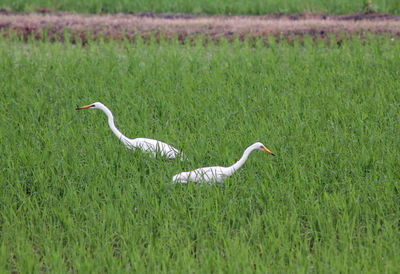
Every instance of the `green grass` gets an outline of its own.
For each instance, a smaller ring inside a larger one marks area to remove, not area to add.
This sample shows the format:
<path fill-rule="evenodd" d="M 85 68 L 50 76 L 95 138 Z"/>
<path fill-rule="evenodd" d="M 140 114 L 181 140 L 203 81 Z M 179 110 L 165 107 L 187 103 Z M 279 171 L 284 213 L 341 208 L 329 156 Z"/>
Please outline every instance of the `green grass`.
<path fill-rule="evenodd" d="M 51 10 L 80 12 L 89 13 L 97 13 L 102 12 L 106 13 L 127 12 L 152 12 L 163 13 L 167 12 L 182 13 L 230 14 L 248 14 L 285 13 L 315 12 L 322 13 L 337 13 L 342 14 L 364 12 L 380 12 L 398 14 L 400 13 L 400 6 L 398 0 L 354 0 L 350 1 L 344 0 L 260 0 L 253 1 L 241 0 L 156 0 L 149 1 L 141 0 L 132 1 L 130 0 L 92 0 L 88 1 L 68 0 L 1 0 L 0 7 L 7 8 L 17 11 L 34 11 L 39 7 L 44 7 Z"/>
<path fill-rule="evenodd" d="M 400 157 L 399 109 L 400 101 L 400 44 L 385 37 L 373 37 L 369 40 L 344 41 L 340 47 L 307 41 L 304 46 L 272 43 L 268 45 L 235 42 L 193 46 L 164 42 L 160 44 L 98 43 L 82 47 L 69 44 L 0 40 L 0 187 L 0 272 L 129 272 L 225 272 L 229 273 L 256 272 L 399 272 L 398 251 L 400 247 Z M 75 105 L 86 105 L 100 100 L 113 111 L 117 127 L 129 137 L 148 137 L 165 141 L 184 151 L 191 161 L 184 163 L 149 158 L 146 154 L 126 150 L 109 129 L 104 114 L 98 110 L 74 111 Z M 255 141 L 261 141 L 276 154 L 275 158 L 259 151 L 252 153 L 244 166 L 223 185 L 172 185 L 171 180 L 175 173 L 203 166 L 230 165 L 240 157 L 244 149 Z"/>

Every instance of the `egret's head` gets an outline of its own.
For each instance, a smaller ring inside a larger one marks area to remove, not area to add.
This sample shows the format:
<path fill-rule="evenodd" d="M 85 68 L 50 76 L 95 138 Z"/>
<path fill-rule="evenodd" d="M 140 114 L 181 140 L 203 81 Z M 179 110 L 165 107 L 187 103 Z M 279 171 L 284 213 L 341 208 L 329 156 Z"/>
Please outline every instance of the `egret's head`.
<path fill-rule="evenodd" d="M 273 153 L 260 142 L 258 142 L 253 145 L 257 147 L 255 148 L 266 152 L 272 155 L 273 156 L 275 156 L 275 154 Z"/>
<path fill-rule="evenodd" d="M 80 107 L 77 107 L 76 110 L 89 109 L 100 109 L 104 106 L 103 104 L 99 102 L 95 102 L 95 103 L 88 105 Z"/>

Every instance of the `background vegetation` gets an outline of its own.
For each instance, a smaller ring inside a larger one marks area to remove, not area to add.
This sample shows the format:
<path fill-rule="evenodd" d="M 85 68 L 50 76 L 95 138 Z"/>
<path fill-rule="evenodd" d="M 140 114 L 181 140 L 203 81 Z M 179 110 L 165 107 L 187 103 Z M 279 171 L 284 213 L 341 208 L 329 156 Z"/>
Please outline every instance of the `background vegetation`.
<path fill-rule="evenodd" d="M 398 0 L 354 0 L 350 1 L 344 0 L 254 0 L 250 1 L 244 0 L 154 0 L 150 1 L 144 0 L 89 0 L 85 1 L 73 0 L 0 0 L 0 8 L 7 8 L 16 11 L 34 11 L 38 8 L 45 8 L 55 11 L 63 11 L 87 13 L 116 13 L 120 12 L 125 13 L 130 12 L 137 13 L 144 12 L 167 13 L 194 13 L 217 14 L 252 14 L 281 13 L 294 13 L 311 12 L 337 14 L 381 12 L 385 13 L 400 14 L 400 6 Z"/>

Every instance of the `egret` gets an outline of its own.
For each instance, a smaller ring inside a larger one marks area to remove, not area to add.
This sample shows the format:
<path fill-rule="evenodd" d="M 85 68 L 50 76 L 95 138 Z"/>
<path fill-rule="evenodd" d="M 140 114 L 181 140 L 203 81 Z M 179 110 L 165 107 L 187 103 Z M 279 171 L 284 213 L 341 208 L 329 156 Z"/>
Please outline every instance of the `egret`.
<path fill-rule="evenodd" d="M 100 109 L 106 114 L 108 118 L 108 122 L 109 126 L 113 132 L 122 143 L 129 149 L 135 150 L 137 148 L 149 153 L 155 157 L 158 152 L 162 157 L 166 157 L 170 159 L 174 159 L 179 156 L 181 161 L 185 160 L 185 159 L 181 152 L 172 146 L 160 141 L 152 139 L 144 138 L 138 138 L 132 139 L 128 138 L 121 133 L 116 127 L 114 123 L 114 118 L 112 113 L 105 105 L 100 102 L 97 102 L 92 104 L 81 107 L 77 107 L 76 110 L 89 109 Z"/>
<path fill-rule="evenodd" d="M 186 184 L 188 182 L 211 182 L 215 181 L 219 183 L 222 183 L 224 179 L 230 176 L 236 171 L 244 164 L 248 157 L 251 152 L 255 150 L 261 150 L 266 152 L 274 156 L 276 155 L 273 153 L 260 142 L 256 142 L 247 148 L 246 149 L 243 154 L 239 161 L 238 161 L 233 165 L 229 167 L 223 167 L 219 166 L 207 167 L 199 168 L 192 171 L 184 172 L 177 174 L 173 176 L 173 183 L 182 183 Z"/>

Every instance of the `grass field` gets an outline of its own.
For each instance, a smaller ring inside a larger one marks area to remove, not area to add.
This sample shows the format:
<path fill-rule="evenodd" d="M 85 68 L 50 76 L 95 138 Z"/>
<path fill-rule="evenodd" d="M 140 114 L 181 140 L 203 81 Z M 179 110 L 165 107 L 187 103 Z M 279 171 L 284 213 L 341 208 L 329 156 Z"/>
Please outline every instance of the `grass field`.
<path fill-rule="evenodd" d="M 306 41 L 304 45 L 281 43 L 231 43 L 186 45 L 170 42 L 132 45 L 128 43 L 94 43 L 84 47 L 68 44 L 40 42 L 23 43 L 0 39 L 0 155 L 1 159 L 0 172 L 0 247 L 1 271 L 35 272 L 39 271 L 60 272 L 216 272 L 238 273 L 245 272 L 399 272 L 398 251 L 400 247 L 400 135 L 399 131 L 400 83 L 400 44 L 385 37 L 372 37 L 368 40 L 344 41 L 341 46 Z M 100 100 L 113 111 L 117 127 L 128 137 L 147 137 L 162 140 L 183 150 L 191 160 L 185 163 L 149 158 L 146 154 L 126 150 L 109 129 L 104 114 L 98 110 L 74 111 L 76 105 L 86 105 Z M 223 185 L 172 185 L 171 180 L 175 173 L 203 166 L 233 164 L 241 155 L 244 149 L 255 141 L 261 141 L 278 156 L 274 157 L 261 152 L 253 152 L 244 166 Z"/>
<path fill-rule="evenodd" d="M 0 8 L 7 8 L 16 11 L 34 11 L 38 8 L 45 8 L 57 11 L 68 11 L 90 13 L 97 13 L 102 12 L 106 13 L 127 12 L 150 12 L 163 13 L 167 12 L 182 13 L 230 14 L 251 14 L 282 13 L 294 13 L 309 12 L 345 14 L 349 13 L 368 12 L 376 12 L 398 14 L 400 13 L 400 6 L 398 0 L 354 0 L 350 1 L 342 0 L 260 0 L 253 1 L 239 0 L 156 0 L 149 1 L 139 0 L 134 1 L 126 0 L 92 0 L 88 1 L 68 0 L 2 0 L 0 4 Z"/>

